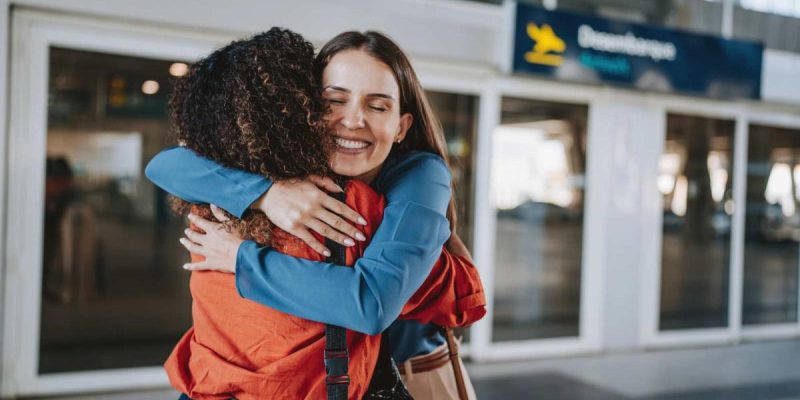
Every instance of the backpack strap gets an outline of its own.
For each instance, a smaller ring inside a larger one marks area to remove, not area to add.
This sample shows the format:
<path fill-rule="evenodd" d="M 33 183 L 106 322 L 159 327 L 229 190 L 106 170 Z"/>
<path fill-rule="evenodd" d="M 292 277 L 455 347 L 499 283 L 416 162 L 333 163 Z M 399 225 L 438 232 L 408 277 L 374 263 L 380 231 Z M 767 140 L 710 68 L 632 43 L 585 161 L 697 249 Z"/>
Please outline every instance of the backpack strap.
<path fill-rule="evenodd" d="M 347 347 L 346 332 L 345 328 L 329 324 L 325 326 L 325 334 L 326 340 L 324 354 L 324 360 L 326 375 L 327 400 L 347 400 L 348 396 L 348 390 L 350 379 L 348 372 L 349 354 Z M 327 248 L 331 251 L 331 255 L 327 259 L 328 262 L 339 265 L 344 265 L 346 261 L 345 254 L 345 247 L 331 240 L 326 238 L 325 242 Z M 331 196 L 344 203 L 345 193 L 333 193 Z"/>

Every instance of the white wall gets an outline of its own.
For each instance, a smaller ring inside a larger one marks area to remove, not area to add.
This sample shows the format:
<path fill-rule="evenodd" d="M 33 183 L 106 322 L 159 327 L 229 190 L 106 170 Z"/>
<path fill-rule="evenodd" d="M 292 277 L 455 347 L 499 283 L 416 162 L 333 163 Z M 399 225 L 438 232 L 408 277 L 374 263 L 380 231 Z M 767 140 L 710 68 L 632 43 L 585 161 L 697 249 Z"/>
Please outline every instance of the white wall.
<path fill-rule="evenodd" d="M 762 96 L 764 100 L 783 103 L 800 105 L 800 54 L 768 49 L 764 53 L 762 79 Z"/>
<path fill-rule="evenodd" d="M 7 108 L 9 72 L 8 69 L 8 58 L 10 50 L 10 43 L 8 35 L 10 25 L 9 4 L 7 0 L 0 0 L 0 41 L 3 45 L 0 48 L 0 238 L 5 237 L 6 225 L 5 221 L 6 211 L 6 168 L 7 157 L 5 157 L 6 149 L 8 126 L 8 121 L 6 115 Z M 5 260 L 5 240 L 0 240 L 0 260 Z M 0 282 L 5 281 L 5 265 L 0 265 Z M 4 285 L 0 285 L 0 299 L 5 298 Z M 4 319 L 0 314 L 0 332 L 4 331 L 3 323 Z M 2 363 L 0 363 L 0 380 L 4 375 L 2 369 Z"/>
<path fill-rule="evenodd" d="M 147 23 L 177 25 L 196 30 L 216 30 L 230 33 L 235 37 L 276 26 L 289 28 L 302 34 L 311 41 L 320 44 L 342 31 L 376 29 L 386 32 L 398 41 L 401 46 L 414 56 L 482 63 L 497 64 L 495 48 L 500 45 L 503 17 L 500 6 L 453 0 L 339 0 L 335 1 L 319 0 L 229 0 L 225 1 L 163 0 L 113 1 L 103 0 L 11 0 L 15 5 L 73 13 L 79 13 Z"/>
<path fill-rule="evenodd" d="M 601 231 L 595 233 L 592 244 L 602 247 L 603 251 L 596 253 L 603 257 L 602 331 L 602 349 L 610 351 L 634 349 L 639 346 L 639 331 L 645 312 L 641 293 L 644 277 L 642 273 L 645 262 L 646 232 L 649 225 L 646 216 L 659 212 L 648 199 L 654 186 L 647 183 L 654 181 L 660 148 L 658 143 L 664 137 L 652 128 L 659 125 L 659 109 L 652 107 L 639 96 L 605 91 L 596 102 L 591 103 L 589 125 L 589 143 L 590 149 L 589 172 L 598 178 L 590 181 L 588 190 L 593 197 L 586 200 L 598 203 L 589 207 L 601 211 Z"/>

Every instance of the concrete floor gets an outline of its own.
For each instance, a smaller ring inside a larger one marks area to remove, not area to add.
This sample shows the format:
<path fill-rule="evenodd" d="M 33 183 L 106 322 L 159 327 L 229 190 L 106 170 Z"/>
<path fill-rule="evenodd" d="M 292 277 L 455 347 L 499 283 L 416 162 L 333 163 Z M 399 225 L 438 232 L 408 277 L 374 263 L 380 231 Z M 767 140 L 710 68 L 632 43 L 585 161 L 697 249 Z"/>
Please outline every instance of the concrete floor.
<path fill-rule="evenodd" d="M 480 399 L 509 399 L 600 400 L 610 399 L 629 400 L 779 400 L 800 399 L 800 340 L 767 342 L 708 348 L 628 353 L 507 363 L 483 364 L 469 364 L 468 368 Z M 54 400 L 174 400 L 179 396 L 172 390 L 87 395 L 48 398 Z"/>

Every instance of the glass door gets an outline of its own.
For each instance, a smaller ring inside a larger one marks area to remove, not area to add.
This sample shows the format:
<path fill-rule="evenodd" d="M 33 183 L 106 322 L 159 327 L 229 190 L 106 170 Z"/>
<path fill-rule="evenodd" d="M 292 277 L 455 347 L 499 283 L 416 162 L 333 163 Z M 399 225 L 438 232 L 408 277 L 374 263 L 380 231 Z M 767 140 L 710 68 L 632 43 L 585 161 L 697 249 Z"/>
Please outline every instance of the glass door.
<path fill-rule="evenodd" d="M 491 193 L 496 215 L 496 231 L 494 293 L 494 303 L 492 323 L 492 342 L 502 342 L 579 336 L 582 253 L 588 107 L 584 105 L 567 104 L 509 97 L 503 97 L 500 125 L 494 129 L 492 140 Z"/>
<path fill-rule="evenodd" d="M 694 115 L 681 106 L 666 115 L 666 130 L 657 179 L 662 202 L 660 264 L 658 268 L 656 317 L 652 326 L 645 326 L 644 346 L 666 346 L 728 343 L 748 339 L 797 337 L 800 333 L 798 300 L 800 296 L 800 209 L 800 119 L 787 112 L 762 111 L 760 106 L 734 108 L 714 105 L 697 108 L 708 111 L 707 115 Z"/>
<path fill-rule="evenodd" d="M 735 122 L 731 120 L 675 114 L 668 114 L 667 119 L 667 132 L 664 150 L 659 161 L 658 186 L 663 198 L 662 248 L 659 331 L 690 329 L 727 327 L 728 323 L 728 290 L 733 202 L 733 147 Z"/>
<path fill-rule="evenodd" d="M 161 365 L 191 323 L 191 298 L 188 292 L 188 276 L 179 267 L 187 256 L 176 243 L 185 222 L 171 214 L 165 194 L 145 179 L 143 169 L 149 159 L 170 143 L 166 106 L 174 80 L 186 72 L 186 62 L 206 53 L 223 40 L 144 28 L 135 29 L 78 18 L 61 18 L 29 11 L 17 11 L 13 14 L 15 45 L 12 62 L 13 107 L 9 146 L 9 223 L 7 240 L 9 270 L 5 319 L 4 355 L 15 358 L 3 379 L 4 392 L 21 395 L 116 389 L 162 385 L 166 382 Z"/>
<path fill-rule="evenodd" d="M 747 202 L 745 217 L 744 270 L 742 311 L 742 323 L 746 326 L 758 326 L 795 325 L 798 321 L 798 269 L 800 246 L 800 178 L 800 128 L 777 127 L 759 124 L 750 124 L 748 137 Z"/>

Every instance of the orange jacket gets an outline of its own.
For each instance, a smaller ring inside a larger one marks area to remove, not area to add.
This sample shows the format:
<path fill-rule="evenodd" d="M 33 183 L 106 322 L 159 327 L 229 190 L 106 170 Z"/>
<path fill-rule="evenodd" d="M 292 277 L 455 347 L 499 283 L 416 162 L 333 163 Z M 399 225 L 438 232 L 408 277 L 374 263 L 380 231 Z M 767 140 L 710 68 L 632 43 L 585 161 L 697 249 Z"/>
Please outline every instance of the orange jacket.
<path fill-rule="evenodd" d="M 172 386 L 195 400 L 218 399 L 325 399 L 326 393 L 323 354 L 325 341 L 324 324 L 299 318 L 240 297 L 235 289 L 235 275 L 213 272 L 193 272 L 190 283 L 193 300 L 192 310 L 194 326 L 182 337 L 164 365 Z M 445 250 L 426 280 L 405 306 L 400 317 L 447 326 L 461 326 L 473 323 L 485 314 L 485 299 L 479 277 L 469 259 L 451 255 Z M 347 339 L 350 356 L 349 373 L 351 379 L 348 398 L 360 399 L 367 390 L 379 351 L 380 335 L 371 336 L 348 330 Z M 346 186 L 346 204 L 368 220 L 362 231 L 369 240 L 382 219 L 385 200 L 367 185 L 358 181 L 349 181 Z M 324 258 L 299 240 L 276 228 L 273 234 L 273 247 L 283 253 L 321 262 Z M 368 241 L 346 249 L 346 263 L 351 266 L 366 248 Z M 193 261 L 202 258 L 193 254 Z"/>

